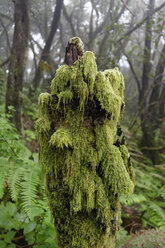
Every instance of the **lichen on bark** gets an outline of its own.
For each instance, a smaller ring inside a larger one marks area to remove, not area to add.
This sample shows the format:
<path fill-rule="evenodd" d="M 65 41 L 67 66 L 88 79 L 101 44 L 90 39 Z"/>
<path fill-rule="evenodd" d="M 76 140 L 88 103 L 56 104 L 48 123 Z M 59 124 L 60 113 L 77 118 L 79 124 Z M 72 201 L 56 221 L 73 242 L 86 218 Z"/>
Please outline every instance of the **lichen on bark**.
<path fill-rule="evenodd" d="M 46 180 L 46 189 L 58 236 L 59 247 L 64 248 L 114 248 L 116 231 L 119 229 L 120 209 L 119 199 L 121 195 L 128 195 L 132 193 L 134 187 L 133 178 L 133 172 L 128 151 L 125 145 L 117 143 L 117 127 L 123 110 L 124 102 L 124 98 L 123 94 L 124 84 L 123 77 L 117 68 L 98 72 L 95 60 L 95 55 L 91 52 L 85 52 L 82 57 L 75 62 L 72 66 L 64 65 L 60 66 L 51 84 L 51 94 L 45 93 L 40 95 L 39 100 L 39 118 L 37 122 L 37 129 L 39 145 L 39 156 Z"/>

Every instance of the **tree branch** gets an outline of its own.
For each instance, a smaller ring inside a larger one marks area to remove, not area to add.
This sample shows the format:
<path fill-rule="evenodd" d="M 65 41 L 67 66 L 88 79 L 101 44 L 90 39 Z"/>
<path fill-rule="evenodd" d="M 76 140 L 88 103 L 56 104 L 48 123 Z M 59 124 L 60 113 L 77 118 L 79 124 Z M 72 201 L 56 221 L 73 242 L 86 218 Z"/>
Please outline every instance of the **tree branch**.
<path fill-rule="evenodd" d="M 46 62 L 48 59 L 50 54 L 50 50 L 53 40 L 55 34 L 57 30 L 61 14 L 61 11 L 63 7 L 63 0 L 57 0 L 55 9 L 52 24 L 51 22 L 51 27 L 49 35 L 44 48 L 42 51 L 41 58 L 39 62 L 37 70 L 35 76 L 33 80 L 34 89 L 36 90 L 38 87 L 42 76 L 41 65 L 42 62 Z"/>
<path fill-rule="evenodd" d="M 43 51 L 41 50 L 43 49 L 38 42 L 34 39 L 32 35 L 30 35 L 30 40 L 34 42 L 37 46 L 39 49 L 39 50 Z"/>
<path fill-rule="evenodd" d="M 130 67 L 132 73 L 134 77 L 135 81 L 137 84 L 138 90 L 140 94 L 141 89 L 140 80 L 139 80 L 137 75 L 135 71 L 132 63 L 129 57 L 125 52 L 124 54 L 126 57 Z"/>
<path fill-rule="evenodd" d="M 3 20 L 0 18 L 0 22 L 4 30 L 6 36 L 7 44 L 10 51 L 11 49 L 10 40 L 9 39 L 8 32 L 5 25 L 4 24 Z"/>
<path fill-rule="evenodd" d="M 76 36 L 76 32 L 74 26 L 72 22 L 72 15 L 69 16 L 66 10 L 66 8 L 67 7 L 63 6 L 63 13 L 65 18 L 68 22 L 70 25 L 71 31 L 73 36 Z"/>
<path fill-rule="evenodd" d="M 90 19 L 89 28 L 89 32 L 88 37 L 89 35 L 89 41 L 92 41 L 93 37 L 93 15 L 94 9 L 93 0 L 91 0 L 92 9 L 91 12 Z M 88 43 L 91 44 L 91 42 Z"/>
<path fill-rule="evenodd" d="M 137 29 L 146 21 L 147 21 L 147 20 L 149 17 L 148 13 L 139 23 L 138 21 L 138 24 L 134 27 L 125 33 L 123 35 L 117 42 L 119 42 L 123 40 L 123 38 L 124 40 L 126 36 L 128 36 Z M 158 7 L 153 10 L 150 15 L 152 16 L 153 15 L 157 12 L 164 7 L 165 7 L 165 2 Z"/>
<path fill-rule="evenodd" d="M 126 8 L 124 4 L 123 5 L 120 11 L 116 17 L 115 17 L 113 21 L 112 20 L 113 17 L 111 15 L 111 20 L 112 22 L 110 26 L 108 31 L 105 32 L 107 33 L 105 33 L 103 38 L 101 42 L 99 47 L 98 56 L 101 56 L 102 53 L 104 48 L 105 48 L 105 43 L 108 38 L 109 34 L 109 29 L 110 31 L 113 27 L 114 23 L 115 23 L 119 20 L 121 16 L 124 12 Z M 111 1 L 110 8 L 110 10 L 112 10 L 114 6 L 113 7 L 114 2 Z M 127 4 L 129 1 L 131 0 L 127 0 Z"/>
<path fill-rule="evenodd" d="M 3 13 L 0 13 L 0 16 L 7 19 L 8 20 L 9 20 L 13 23 L 14 22 L 13 18 L 12 18 L 9 16 Z"/>
<path fill-rule="evenodd" d="M 9 56 L 5 61 L 0 64 L 0 68 L 1 68 L 9 62 L 10 58 Z"/>

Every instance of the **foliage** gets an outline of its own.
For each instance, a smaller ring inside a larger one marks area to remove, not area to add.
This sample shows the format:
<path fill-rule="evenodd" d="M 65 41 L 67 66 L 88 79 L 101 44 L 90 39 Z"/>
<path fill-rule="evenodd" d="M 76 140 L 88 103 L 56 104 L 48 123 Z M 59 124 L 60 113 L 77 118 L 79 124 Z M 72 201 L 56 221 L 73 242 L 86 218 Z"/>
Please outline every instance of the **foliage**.
<path fill-rule="evenodd" d="M 126 205 L 131 206 L 137 210 L 139 218 L 141 219 L 143 227 L 147 228 L 150 227 L 156 228 L 154 227 L 165 228 L 165 214 L 164 210 L 165 204 L 165 173 L 164 164 L 158 165 L 153 166 L 151 161 L 142 153 L 138 147 L 138 143 L 136 141 L 135 135 L 132 135 L 129 131 L 125 129 L 126 137 L 128 141 L 129 150 L 132 156 L 132 160 L 134 164 L 136 178 L 135 193 L 128 198 L 121 198 L 121 202 Z"/>
<path fill-rule="evenodd" d="M 121 247 L 124 248 L 159 248 L 165 248 L 165 230 L 163 231 L 151 229 L 152 230 L 145 230 L 140 232 L 135 235 L 134 235 Z"/>
<path fill-rule="evenodd" d="M 134 128 L 136 132 L 131 132 L 124 126 L 122 126 L 123 131 L 127 141 L 127 145 L 131 154 L 135 172 L 136 177 L 136 181 L 134 194 L 128 197 L 121 196 L 120 200 L 122 205 L 122 226 L 120 230 L 117 234 L 116 248 L 121 248 L 149 247 L 164 247 L 164 241 L 160 242 L 160 246 L 155 246 L 158 245 L 155 240 L 159 241 L 163 240 L 164 235 L 165 219 L 165 214 L 164 210 L 165 206 L 165 194 L 164 196 L 165 188 L 165 173 L 164 164 L 160 165 L 153 165 L 152 163 L 140 150 L 138 142 L 141 134 L 139 130 L 136 125 Z M 134 235 L 133 234 L 129 235 L 129 233 L 136 230 L 140 231 Z M 158 228 L 160 229 L 145 231 L 144 229 L 153 228 Z M 141 242 L 142 239 L 145 242 Z M 143 231 L 139 230 L 143 229 Z M 162 231 L 158 230 L 161 229 Z M 127 242 L 125 241 L 130 240 Z"/>
<path fill-rule="evenodd" d="M 116 239 L 116 246 L 114 247 L 118 248 L 122 248 L 123 244 L 125 244 L 127 239 L 129 239 L 129 237 L 127 231 L 121 226 L 119 231 L 117 232 Z"/>
<path fill-rule="evenodd" d="M 37 95 L 38 95 L 37 93 L 34 97 L 33 95 L 33 100 L 32 97 L 29 97 L 29 88 L 24 88 L 23 93 L 23 114 L 27 115 L 28 116 L 34 121 L 36 121 L 38 114 L 38 109 L 36 104 L 37 102 Z"/>
<path fill-rule="evenodd" d="M 55 236 L 55 232 L 54 227 L 49 209 L 45 201 L 40 200 L 40 211 L 35 211 L 34 220 L 32 221 L 28 218 L 27 214 L 19 209 L 15 203 L 8 202 L 4 205 L 3 201 L 0 205 L 0 229 L 1 233 L 0 238 L 0 247 L 9 248 L 15 248 L 18 243 L 19 245 L 19 240 L 27 245 L 31 245 L 35 248 L 56 248 L 57 246 L 54 238 Z"/>
<path fill-rule="evenodd" d="M 25 146 L 13 125 L 5 118 L 4 111 L 4 106 L 0 104 L 0 179 L 0 233 L 0 247 L 14 248 L 20 241 L 24 244 L 31 245 L 34 247 L 46 248 L 50 247 L 55 248 L 56 247 L 55 235 L 55 231 L 51 215 L 44 192 L 43 187 L 44 184 L 42 178 L 41 170 L 38 163 L 36 154 L 32 154 Z"/>

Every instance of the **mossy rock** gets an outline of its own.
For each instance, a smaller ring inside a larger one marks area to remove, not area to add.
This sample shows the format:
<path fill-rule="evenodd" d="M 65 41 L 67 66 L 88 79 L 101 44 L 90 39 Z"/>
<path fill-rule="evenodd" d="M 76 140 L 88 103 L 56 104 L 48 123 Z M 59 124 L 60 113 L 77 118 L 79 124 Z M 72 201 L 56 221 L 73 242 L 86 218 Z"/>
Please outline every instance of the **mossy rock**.
<path fill-rule="evenodd" d="M 62 65 L 57 71 L 55 77 L 52 81 L 51 86 L 51 94 L 45 93 L 40 95 L 39 100 L 39 118 L 37 122 L 37 128 L 39 144 L 39 154 L 40 160 L 46 180 L 46 189 L 58 236 L 59 242 L 59 247 L 66 248 L 87 248 L 91 247 L 98 248 L 114 248 L 115 236 L 116 232 L 119 228 L 120 211 L 119 198 L 122 194 L 127 195 L 131 194 L 134 187 L 133 178 L 133 174 L 128 151 L 124 144 L 119 147 L 115 145 L 117 134 L 117 126 L 123 110 L 124 103 L 123 92 L 124 86 L 123 77 L 117 68 L 98 73 L 95 58 L 93 52 L 85 52 L 83 56 L 72 66 Z"/>

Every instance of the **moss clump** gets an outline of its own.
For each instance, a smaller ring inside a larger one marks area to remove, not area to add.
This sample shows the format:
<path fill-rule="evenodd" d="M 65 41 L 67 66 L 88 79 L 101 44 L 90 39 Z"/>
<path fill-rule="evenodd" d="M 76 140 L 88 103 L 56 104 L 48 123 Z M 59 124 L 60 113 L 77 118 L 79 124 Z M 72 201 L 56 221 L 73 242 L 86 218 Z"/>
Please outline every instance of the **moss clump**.
<path fill-rule="evenodd" d="M 129 195 L 133 190 L 133 174 L 128 151 L 124 145 L 119 146 L 115 146 L 117 127 L 124 106 L 123 91 L 124 86 L 123 77 L 117 68 L 98 73 L 93 52 L 87 52 L 72 66 L 63 65 L 57 71 L 51 85 L 51 95 L 44 93 L 39 98 L 39 119 L 37 122 L 37 129 L 39 140 L 39 146 L 40 162 L 43 168 L 46 179 L 46 188 L 59 239 L 59 247 L 66 248 L 87 248 L 92 247 L 99 248 L 103 247 L 108 248 L 114 248 L 115 234 L 119 227 L 119 221 L 120 211 L 119 198 L 122 194 Z"/>
<path fill-rule="evenodd" d="M 84 45 L 82 41 L 79 37 L 74 37 L 70 39 L 68 43 L 69 45 L 73 44 L 77 46 L 78 50 L 83 53 L 84 51 Z"/>

